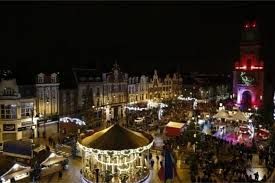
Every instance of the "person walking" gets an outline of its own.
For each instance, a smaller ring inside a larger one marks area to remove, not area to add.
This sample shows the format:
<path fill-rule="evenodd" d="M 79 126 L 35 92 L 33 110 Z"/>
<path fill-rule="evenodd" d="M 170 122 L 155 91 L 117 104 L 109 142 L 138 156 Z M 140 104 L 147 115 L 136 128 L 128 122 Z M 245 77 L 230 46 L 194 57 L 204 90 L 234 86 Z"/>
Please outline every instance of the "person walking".
<path fill-rule="evenodd" d="M 259 175 L 257 171 L 255 174 L 254 172 L 255 180 L 258 181 L 259 177 Z"/>
<path fill-rule="evenodd" d="M 63 175 L 62 169 L 61 172 L 60 170 L 58 175 L 61 180 Z"/>

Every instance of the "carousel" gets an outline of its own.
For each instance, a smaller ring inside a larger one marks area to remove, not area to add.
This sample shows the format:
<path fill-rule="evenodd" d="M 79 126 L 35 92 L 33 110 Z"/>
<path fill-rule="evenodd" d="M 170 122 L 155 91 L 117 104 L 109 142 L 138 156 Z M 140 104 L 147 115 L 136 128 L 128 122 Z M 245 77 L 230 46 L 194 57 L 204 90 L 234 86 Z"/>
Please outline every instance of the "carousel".
<path fill-rule="evenodd" d="M 82 160 L 81 181 L 86 183 L 97 182 L 116 182 L 114 183 L 127 182 L 131 183 L 138 182 L 145 182 L 150 179 L 149 156 L 149 151 L 153 144 L 153 137 L 146 133 L 136 132 L 123 127 L 118 124 L 115 124 L 110 127 L 95 133 L 78 142 L 78 145 L 82 155 Z"/>

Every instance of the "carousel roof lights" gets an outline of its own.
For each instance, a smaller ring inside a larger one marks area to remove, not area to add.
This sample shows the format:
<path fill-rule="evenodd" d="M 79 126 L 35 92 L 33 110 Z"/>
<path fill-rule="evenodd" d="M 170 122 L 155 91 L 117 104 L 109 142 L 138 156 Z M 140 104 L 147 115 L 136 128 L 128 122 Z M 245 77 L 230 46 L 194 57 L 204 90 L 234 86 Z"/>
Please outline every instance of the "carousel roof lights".
<path fill-rule="evenodd" d="M 87 153 L 96 155 L 107 155 L 109 150 L 102 150 L 90 148 L 87 147 L 78 142 L 77 141 L 77 146 L 78 144 L 79 148 L 84 150 L 86 154 Z M 113 156 L 122 155 L 126 156 L 137 153 L 138 153 L 142 152 L 138 149 L 141 149 L 139 148 L 135 149 L 131 149 L 118 151 L 116 150 L 112 150 Z M 151 148 L 154 142 L 153 140 L 151 143 L 146 146 L 143 147 L 143 151 L 147 150 Z"/>
<path fill-rule="evenodd" d="M 133 149 L 137 149 L 141 147 L 146 146 L 152 142 L 154 138 L 150 135 L 146 133 L 142 132 L 136 132 L 120 126 L 119 124 L 115 124 L 108 128 L 95 133 L 92 135 L 83 139 L 80 143 L 88 148 L 100 150 L 111 150 L 109 151 L 115 150 L 119 151 Z"/>

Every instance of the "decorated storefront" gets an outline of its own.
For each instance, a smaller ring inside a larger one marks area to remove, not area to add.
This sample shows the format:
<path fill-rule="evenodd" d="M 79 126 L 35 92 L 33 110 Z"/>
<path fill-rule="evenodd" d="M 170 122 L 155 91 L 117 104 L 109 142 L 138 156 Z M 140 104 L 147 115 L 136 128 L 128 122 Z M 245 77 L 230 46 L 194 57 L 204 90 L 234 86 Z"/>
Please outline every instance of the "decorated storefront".
<path fill-rule="evenodd" d="M 140 182 L 149 179 L 150 175 L 148 159 L 149 157 L 149 151 L 153 143 L 153 137 L 146 133 L 142 133 L 136 132 L 120 126 L 119 124 L 115 124 L 108 128 L 101 131 L 97 132 L 90 136 L 83 139 L 82 141 L 78 142 L 78 146 L 82 152 L 82 176 L 81 181 L 90 183 L 93 182 L 127 182 L 131 183 Z"/>

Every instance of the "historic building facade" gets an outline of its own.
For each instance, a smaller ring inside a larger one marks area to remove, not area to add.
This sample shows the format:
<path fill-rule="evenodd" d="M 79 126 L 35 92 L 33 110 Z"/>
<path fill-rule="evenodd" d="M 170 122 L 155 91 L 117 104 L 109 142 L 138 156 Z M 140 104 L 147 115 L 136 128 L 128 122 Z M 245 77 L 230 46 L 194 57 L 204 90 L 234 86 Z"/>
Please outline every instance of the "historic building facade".
<path fill-rule="evenodd" d="M 74 77 L 74 72 L 73 74 L 72 70 L 68 70 L 70 71 L 65 71 L 60 73 L 59 82 L 60 82 L 59 91 L 59 115 L 62 117 L 69 116 L 73 116 L 77 115 L 78 111 L 77 92 L 77 85 L 76 81 Z"/>
<path fill-rule="evenodd" d="M 86 69 L 74 68 L 73 71 L 73 75 L 76 82 L 76 91 L 71 90 L 71 94 L 75 92 L 75 96 L 71 95 L 71 100 L 75 99 L 76 103 L 76 109 L 77 113 L 83 116 L 88 113 L 96 113 L 97 117 L 99 117 L 102 115 L 103 99 L 103 84 L 101 74 L 96 72 L 96 70 L 92 69 Z"/>
<path fill-rule="evenodd" d="M 148 91 L 150 101 L 151 100 L 157 100 L 170 99 L 175 98 L 182 94 L 182 81 L 183 81 L 180 75 L 176 73 L 175 73 L 172 78 L 168 73 L 163 80 L 158 75 L 156 69 L 152 78 L 150 81 Z"/>
<path fill-rule="evenodd" d="M 124 107 L 128 101 L 128 93 L 127 88 L 128 80 L 128 76 L 126 73 L 122 73 L 118 65 L 114 64 L 112 71 L 108 73 L 104 73 L 101 75 L 93 69 L 73 69 L 74 76 L 77 82 L 77 101 L 78 111 L 85 111 L 89 110 L 94 112 L 98 115 L 102 115 L 106 120 L 110 120 L 116 118 L 120 118 L 124 116 Z"/>
<path fill-rule="evenodd" d="M 126 73 L 121 72 L 119 67 L 116 63 L 114 65 L 111 72 L 107 73 L 103 73 L 102 77 L 103 81 L 103 105 L 106 110 L 105 109 L 106 116 L 106 120 L 114 119 L 118 119 L 124 117 L 125 115 L 125 107 L 128 101 L 128 74 Z"/>
<path fill-rule="evenodd" d="M 144 75 L 140 76 L 142 77 L 129 77 L 128 82 L 128 102 L 131 103 L 146 102 L 144 101 L 148 100 L 148 96 L 149 82 L 148 83 L 149 78 Z"/>
<path fill-rule="evenodd" d="M 33 129 L 35 128 L 33 125 L 33 118 L 36 114 L 35 115 L 36 106 L 34 94 L 33 96 L 31 92 L 33 88 L 29 88 L 25 86 L 18 86 L 15 77 L 9 78 L 1 77 L 0 88 L 0 109 L 1 107 L 0 114 L 1 112 L 0 119 L 0 143 L 6 140 L 18 140 L 24 138 L 29 138 L 30 135 L 34 135 Z"/>
<path fill-rule="evenodd" d="M 77 90 L 73 89 L 65 88 L 61 88 L 60 91 L 60 97 L 59 106 L 60 106 L 59 110 L 59 114 L 62 116 L 68 116 L 75 115 L 77 112 Z"/>
<path fill-rule="evenodd" d="M 255 21 L 251 21 L 253 22 L 248 22 L 243 25 L 242 32 L 240 47 L 240 60 L 235 63 L 235 67 L 233 73 L 233 92 L 237 99 L 237 105 L 244 109 L 254 108 L 258 108 L 262 106 L 263 97 L 264 79 L 264 64 L 260 52 L 261 46 L 259 38 L 258 28 Z"/>
<path fill-rule="evenodd" d="M 37 107 L 37 112 L 40 116 L 42 116 L 48 117 L 59 114 L 59 85 L 57 73 L 47 74 L 41 73 L 37 75 L 36 86 Z"/>

